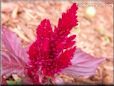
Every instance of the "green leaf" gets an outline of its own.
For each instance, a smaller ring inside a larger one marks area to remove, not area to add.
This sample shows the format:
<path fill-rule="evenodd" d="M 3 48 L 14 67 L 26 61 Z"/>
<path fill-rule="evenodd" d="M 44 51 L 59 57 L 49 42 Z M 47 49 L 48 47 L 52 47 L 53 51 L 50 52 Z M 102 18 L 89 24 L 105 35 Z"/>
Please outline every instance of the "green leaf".
<path fill-rule="evenodd" d="M 16 83 L 16 82 L 12 80 L 8 80 L 6 81 L 8 85 L 15 85 Z"/>

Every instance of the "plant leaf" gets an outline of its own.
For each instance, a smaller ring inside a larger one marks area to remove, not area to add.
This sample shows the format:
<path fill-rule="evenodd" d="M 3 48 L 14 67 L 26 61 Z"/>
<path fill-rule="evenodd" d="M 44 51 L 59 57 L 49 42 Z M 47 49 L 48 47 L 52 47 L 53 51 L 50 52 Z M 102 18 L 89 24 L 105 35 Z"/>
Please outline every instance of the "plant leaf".
<path fill-rule="evenodd" d="M 2 43 L 5 47 L 7 50 L 5 51 L 6 50 L 2 50 L 2 75 L 6 74 L 4 75 L 8 76 L 13 73 L 20 74 L 22 76 L 24 73 L 24 68 L 27 64 L 28 61 L 27 56 L 26 50 L 23 48 L 22 48 L 20 39 L 16 36 L 17 35 L 6 28 L 4 26 L 2 29 Z"/>
<path fill-rule="evenodd" d="M 2 41 L 5 46 L 9 52 L 13 53 L 14 55 L 22 59 L 23 59 L 23 61 L 27 63 L 28 59 L 27 61 L 27 58 L 24 57 L 27 57 L 26 50 L 23 48 L 22 48 L 20 39 L 17 37 L 15 33 L 10 31 L 11 30 L 6 29 L 8 30 L 4 29 L 2 29 L 2 33 L 3 31 L 2 36 Z M 25 58 L 22 58 L 23 57 Z"/>
<path fill-rule="evenodd" d="M 96 72 L 96 70 L 98 66 L 101 62 L 105 60 L 105 58 L 96 58 L 92 56 L 89 54 L 88 54 L 80 49 L 78 48 L 77 47 L 76 52 L 72 60 L 71 59 L 72 65 L 62 71 L 63 75 L 64 74 L 70 75 L 75 77 L 76 76 L 90 76 L 95 74 Z"/>

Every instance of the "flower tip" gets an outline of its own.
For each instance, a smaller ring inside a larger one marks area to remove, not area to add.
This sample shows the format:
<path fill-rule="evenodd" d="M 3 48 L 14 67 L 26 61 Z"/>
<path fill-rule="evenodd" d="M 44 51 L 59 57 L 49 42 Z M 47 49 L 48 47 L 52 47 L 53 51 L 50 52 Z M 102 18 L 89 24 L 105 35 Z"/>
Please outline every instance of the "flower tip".
<path fill-rule="evenodd" d="M 43 19 L 38 27 L 38 28 L 42 28 L 47 26 L 51 24 L 50 23 L 49 19 Z"/>
<path fill-rule="evenodd" d="M 73 6 L 72 4 L 71 9 L 76 9 L 77 11 L 78 7 L 77 3 L 73 3 Z"/>
<path fill-rule="evenodd" d="M 48 23 L 49 21 L 49 19 L 44 19 L 43 18 L 42 23 Z"/>

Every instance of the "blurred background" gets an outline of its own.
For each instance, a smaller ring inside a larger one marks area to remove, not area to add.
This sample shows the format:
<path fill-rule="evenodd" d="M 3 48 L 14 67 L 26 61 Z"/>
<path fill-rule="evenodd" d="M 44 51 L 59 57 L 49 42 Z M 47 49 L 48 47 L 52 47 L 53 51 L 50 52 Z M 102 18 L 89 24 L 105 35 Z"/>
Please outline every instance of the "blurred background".
<path fill-rule="evenodd" d="M 62 12 L 66 12 L 67 9 L 75 2 L 78 4 L 79 8 L 77 13 L 78 17 L 78 26 L 73 30 L 70 32 L 77 35 L 76 42 L 76 46 L 80 48 L 90 54 L 94 56 L 101 57 L 106 57 L 106 61 L 99 67 L 95 76 L 90 77 L 86 79 L 82 77 L 75 78 L 69 77 L 71 76 L 61 75 L 61 76 L 67 84 L 68 83 L 93 83 L 91 84 L 96 83 L 110 84 L 114 83 L 113 80 L 113 71 L 114 73 L 113 65 L 114 67 L 113 61 L 114 63 L 113 56 L 113 0 L 66 0 L 33 0 L 35 1 L 29 0 L 2 0 L 1 5 L 1 24 L 8 27 L 8 28 L 17 34 L 19 38 L 21 38 L 23 46 L 25 46 L 29 44 L 35 40 L 36 30 L 36 29 L 39 24 L 44 18 L 48 18 L 50 21 L 52 25 L 53 28 L 58 22 L 58 20 L 61 16 Z"/>

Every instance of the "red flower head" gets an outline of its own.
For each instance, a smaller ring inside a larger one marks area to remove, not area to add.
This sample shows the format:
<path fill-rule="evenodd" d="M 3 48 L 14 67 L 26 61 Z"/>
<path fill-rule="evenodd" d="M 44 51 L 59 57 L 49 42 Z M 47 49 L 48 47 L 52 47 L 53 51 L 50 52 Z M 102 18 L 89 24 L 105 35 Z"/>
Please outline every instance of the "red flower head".
<path fill-rule="evenodd" d="M 54 76 L 54 74 L 58 73 L 63 69 L 71 65 L 71 60 L 76 49 L 75 45 L 75 41 L 72 40 L 75 39 L 76 35 L 67 36 L 69 35 L 72 28 L 77 25 L 77 19 L 76 12 L 78 8 L 76 4 L 74 3 L 71 7 L 71 8 L 67 10 L 67 12 L 62 14 L 62 18 L 59 19 L 58 25 L 59 26 L 55 27 L 54 31 L 53 31 L 49 20 L 48 19 L 44 19 L 40 24 L 37 29 L 37 38 L 35 42 L 30 46 L 28 54 L 29 54 L 31 68 L 28 68 L 28 74 L 32 77 L 33 81 L 38 82 L 39 77 L 39 74 L 41 74 L 45 76 Z"/>

